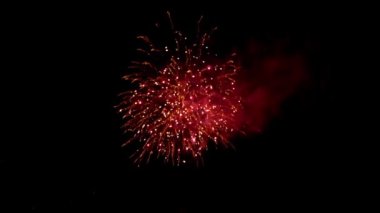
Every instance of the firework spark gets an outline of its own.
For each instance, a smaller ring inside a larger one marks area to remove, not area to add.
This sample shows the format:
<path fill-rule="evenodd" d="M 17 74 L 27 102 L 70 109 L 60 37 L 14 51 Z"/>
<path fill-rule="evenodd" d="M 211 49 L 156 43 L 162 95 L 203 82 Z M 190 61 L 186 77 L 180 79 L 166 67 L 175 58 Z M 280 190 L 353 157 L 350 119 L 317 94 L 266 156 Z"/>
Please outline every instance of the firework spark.
<path fill-rule="evenodd" d="M 241 99 L 235 88 L 236 83 L 235 76 L 240 69 L 235 60 L 236 54 L 232 54 L 228 59 L 221 59 L 211 52 L 208 45 L 212 33 L 215 29 L 208 33 L 199 34 L 199 25 L 202 18 L 198 21 L 198 34 L 194 43 L 190 43 L 188 38 L 181 32 L 174 29 L 169 12 L 168 14 L 173 32 L 173 45 L 168 44 L 160 46 L 155 44 L 146 36 L 136 37 L 143 42 L 143 47 L 138 49 L 148 60 L 133 61 L 131 66 L 132 74 L 124 75 L 123 79 L 129 81 L 134 88 L 120 94 L 122 101 L 117 107 L 124 120 L 122 128 L 131 134 L 130 138 L 123 144 L 137 143 L 138 148 L 132 156 L 135 163 L 148 162 L 153 157 L 161 158 L 168 162 L 178 165 L 192 161 L 201 163 L 203 154 L 207 149 L 209 142 L 226 147 L 231 146 L 229 139 L 232 134 L 238 131 L 236 124 L 237 113 L 241 110 Z M 155 58 L 160 58 L 159 63 Z"/>

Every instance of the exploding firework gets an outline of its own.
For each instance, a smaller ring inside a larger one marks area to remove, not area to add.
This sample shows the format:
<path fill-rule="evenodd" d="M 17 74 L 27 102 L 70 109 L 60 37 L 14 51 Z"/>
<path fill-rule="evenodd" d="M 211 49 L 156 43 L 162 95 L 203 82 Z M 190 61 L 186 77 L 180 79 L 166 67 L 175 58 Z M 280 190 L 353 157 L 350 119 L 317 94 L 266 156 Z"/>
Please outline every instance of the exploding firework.
<path fill-rule="evenodd" d="M 169 12 L 168 14 L 172 29 L 173 44 L 157 45 L 146 36 L 140 36 L 136 38 L 142 41 L 142 47 L 136 50 L 145 56 L 143 60 L 131 62 L 130 73 L 122 78 L 129 81 L 133 88 L 120 94 L 121 101 L 117 108 L 123 119 L 123 129 L 131 135 L 124 145 L 136 143 L 137 148 L 135 153 L 131 156 L 138 165 L 143 162 L 148 163 L 152 157 L 160 158 L 167 162 L 171 162 L 177 165 L 190 162 L 202 162 L 202 157 L 210 142 L 218 146 L 229 147 L 233 145 L 229 142 L 230 136 L 239 130 L 236 124 L 237 115 L 241 108 L 241 97 L 237 94 L 235 77 L 239 69 L 235 59 L 236 53 L 223 60 L 211 52 L 209 44 L 211 35 L 216 28 L 209 32 L 203 34 L 199 33 L 199 26 L 202 16 L 198 23 L 198 33 L 193 43 L 181 32 L 174 29 Z"/>

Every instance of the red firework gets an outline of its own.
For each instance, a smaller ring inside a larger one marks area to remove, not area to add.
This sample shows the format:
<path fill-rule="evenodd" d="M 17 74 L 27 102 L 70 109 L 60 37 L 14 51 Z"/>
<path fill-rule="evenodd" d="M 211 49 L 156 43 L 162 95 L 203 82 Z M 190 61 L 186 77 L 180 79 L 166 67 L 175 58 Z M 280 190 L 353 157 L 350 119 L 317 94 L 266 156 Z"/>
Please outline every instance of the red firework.
<path fill-rule="evenodd" d="M 189 43 L 184 35 L 172 27 L 174 44 L 172 48 L 168 45 L 161 48 L 157 45 L 153 44 L 147 36 L 137 36 L 139 40 L 143 41 L 144 45 L 137 50 L 144 54 L 148 60 L 134 61 L 130 69 L 136 71 L 131 74 L 126 75 L 122 77 L 136 87 L 121 94 L 122 101 L 117 107 L 123 118 L 124 122 L 122 128 L 127 132 L 131 132 L 130 138 L 123 144 L 137 143 L 139 147 L 132 156 L 135 163 L 148 162 L 153 156 L 178 165 L 191 161 L 202 162 L 202 156 L 207 149 L 209 143 L 213 143 L 227 147 L 231 146 L 229 139 L 232 134 L 237 131 L 236 121 L 237 115 L 241 108 L 241 99 L 235 88 L 235 75 L 240 70 L 234 59 L 236 54 L 232 54 L 227 60 L 218 59 L 215 54 L 210 53 L 208 43 L 212 32 L 199 35 L 194 43 Z M 161 58 L 159 64 L 152 61 L 157 57 Z"/>

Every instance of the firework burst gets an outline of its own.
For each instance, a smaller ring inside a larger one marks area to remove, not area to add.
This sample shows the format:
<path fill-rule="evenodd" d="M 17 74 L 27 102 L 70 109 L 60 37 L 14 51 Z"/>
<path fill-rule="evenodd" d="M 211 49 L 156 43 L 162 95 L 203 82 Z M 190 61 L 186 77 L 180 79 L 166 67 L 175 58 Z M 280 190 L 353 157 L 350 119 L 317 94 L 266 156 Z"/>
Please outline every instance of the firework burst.
<path fill-rule="evenodd" d="M 135 163 L 149 162 L 152 157 L 164 159 L 165 162 L 171 162 L 177 165 L 190 162 L 202 162 L 202 157 L 207 148 L 209 143 L 214 143 L 219 146 L 230 147 L 229 137 L 238 131 L 236 123 L 237 114 L 241 108 L 241 98 L 237 93 L 235 75 L 239 71 L 239 67 L 235 61 L 236 54 L 232 54 L 228 59 L 219 59 L 216 54 L 212 54 L 208 45 L 212 33 L 215 29 L 208 33 L 200 34 L 199 29 L 200 19 L 198 23 L 198 33 L 193 43 L 181 32 L 174 29 L 169 12 L 168 15 L 172 28 L 173 44 L 156 45 L 146 36 L 138 36 L 137 39 L 141 40 L 144 45 L 136 50 L 143 54 L 145 59 L 138 61 L 133 61 L 129 68 L 132 74 L 124 75 L 123 79 L 129 81 L 133 88 L 120 94 L 121 101 L 117 108 L 123 119 L 123 129 L 131 135 L 124 145 L 136 143 L 138 147 L 132 157 Z"/>

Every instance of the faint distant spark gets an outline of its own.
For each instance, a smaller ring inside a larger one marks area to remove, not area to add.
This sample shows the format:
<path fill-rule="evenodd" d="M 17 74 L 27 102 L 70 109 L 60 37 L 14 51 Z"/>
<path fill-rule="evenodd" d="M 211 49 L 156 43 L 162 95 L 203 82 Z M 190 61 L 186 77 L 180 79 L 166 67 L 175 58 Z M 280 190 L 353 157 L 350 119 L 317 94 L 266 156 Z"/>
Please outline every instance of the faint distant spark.
<path fill-rule="evenodd" d="M 229 136 L 238 131 L 235 120 L 241 108 L 241 99 L 235 88 L 236 83 L 235 76 L 240 69 L 235 60 L 236 55 L 234 52 L 227 60 L 218 58 L 216 54 L 212 54 L 208 45 L 212 33 L 216 28 L 209 33 L 199 34 L 200 19 L 198 23 L 198 34 L 194 42 L 190 43 L 188 38 L 181 32 L 174 29 L 172 21 L 168 12 L 173 34 L 173 45 L 167 44 L 155 44 L 146 36 L 136 37 L 143 42 L 142 47 L 137 49 L 146 58 L 139 61 L 133 61 L 129 69 L 133 72 L 122 77 L 131 83 L 133 88 L 120 94 L 122 100 L 117 108 L 124 121 L 122 128 L 132 136 L 123 145 L 136 143 L 138 148 L 135 153 L 131 156 L 138 165 L 143 162 L 148 163 L 152 157 L 160 158 L 177 165 L 191 161 L 202 162 L 202 157 L 210 142 L 226 147 L 230 147 Z M 156 57 L 160 58 L 159 63 L 153 62 Z"/>

